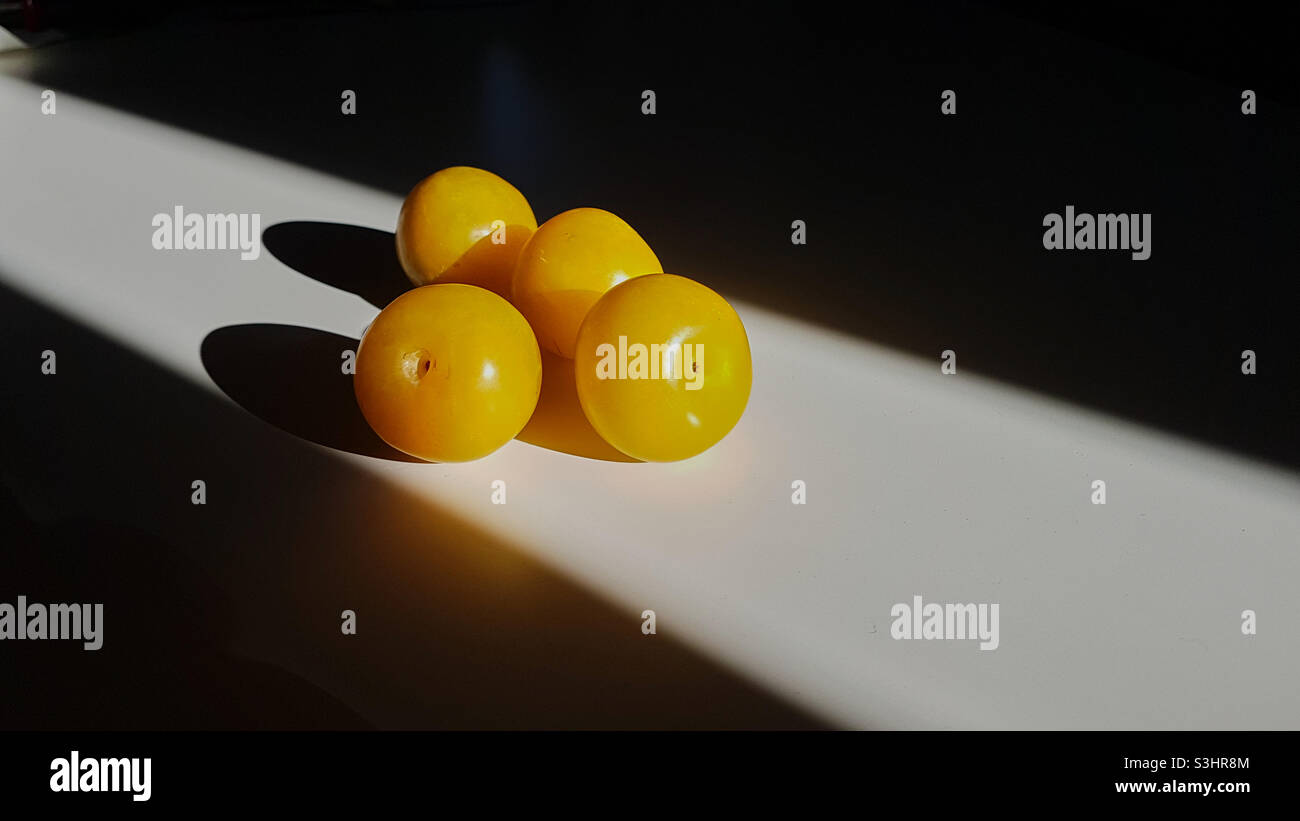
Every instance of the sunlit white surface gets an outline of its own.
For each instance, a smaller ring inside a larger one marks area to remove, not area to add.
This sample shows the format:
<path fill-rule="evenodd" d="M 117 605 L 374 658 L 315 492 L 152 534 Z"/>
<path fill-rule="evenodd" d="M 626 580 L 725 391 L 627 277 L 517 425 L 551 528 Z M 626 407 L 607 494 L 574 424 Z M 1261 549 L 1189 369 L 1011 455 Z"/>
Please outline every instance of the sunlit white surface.
<path fill-rule="evenodd" d="M 447 467 L 400 463 L 338 453 L 336 457 L 446 505 L 626 607 L 632 620 L 646 607 L 657 611 L 659 632 L 679 637 L 819 715 L 848 727 L 1299 728 L 1300 606 L 1291 588 L 1300 576 L 1300 482 L 1292 475 L 973 376 L 941 376 L 938 357 L 924 361 L 737 303 L 751 338 L 755 385 L 747 414 L 726 441 L 696 459 L 664 466 L 590 461 L 517 442 L 479 462 Z M 187 212 L 260 212 L 263 228 L 285 221 L 320 220 L 393 230 L 399 198 L 62 95 L 55 116 L 40 115 L 40 89 L 13 77 L 0 78 L 0 279 L 220 395 L 200 361 L 200 343 L 213 329 L 248 321 L 301 325 L 356 337 L 376 313 L 364 300 L 296 273 L 267 252 L 245 263 L 236 251 L 154 251 L 151 216 L 183 204 Z M 891 641 L 889 608 L 915 595 L 932 601 L 1000 603 L 1000 649 L 982 653 L 975 642 Z M 1259 613 L 1259 636 L 1241 636 L 1240 613 L 1249 607 Z M 490 504 L 490 484 L 500 478 L 510 485 L 509 505 Z M 1090 504 L 1092 480 L 1107 481 L 1108 504 Z M 791 505 L 792 481 L 807 482 L 807 505 Z"/>
<path fill-rule="evenodd" d="M 0 52 L 25 48 L 25 44 L 14 34 L 0 26 Z"/>

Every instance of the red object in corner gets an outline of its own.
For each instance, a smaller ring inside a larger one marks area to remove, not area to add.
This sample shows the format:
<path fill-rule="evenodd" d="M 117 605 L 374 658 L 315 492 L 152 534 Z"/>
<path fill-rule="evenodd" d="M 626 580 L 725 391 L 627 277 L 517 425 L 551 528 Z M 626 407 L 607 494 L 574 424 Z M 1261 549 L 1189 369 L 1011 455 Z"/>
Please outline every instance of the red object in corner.
<path fill-rule="evenodd" d="M 41 23 L 41 10 L 37 5 L 36 0 L 23 0 L 24 25 L 27 30 L 33 32 L 39 30 Z"/>

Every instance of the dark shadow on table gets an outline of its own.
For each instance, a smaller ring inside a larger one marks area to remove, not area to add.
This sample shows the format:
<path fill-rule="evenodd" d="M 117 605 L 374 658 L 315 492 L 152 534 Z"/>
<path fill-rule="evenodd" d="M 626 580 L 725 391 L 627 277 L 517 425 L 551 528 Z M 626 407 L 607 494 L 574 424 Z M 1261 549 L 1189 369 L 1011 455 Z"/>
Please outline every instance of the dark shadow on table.
<path fill-rule="evenodd" d="M 380 310 L 412 286 L 397 259 L 394 233 L 347 224 L 317 221 L 292 221 L 274 224 L 264 230 L 262 236 L 264 246 L 280 261 L 294 270 L 333 287 L 358 295 Z"/>
<path fill-rule="evenodd" d="M 234 634 L 229 616 L 238 609 L 233 590 L 224 589 L 191 554 L 143 529 L 105 519 L 67 518 L 45 525 L 31 520 L 11 492 L 0 483 L 0 522 L 10 548 L 0 552 L 0 577 L 30 604 L 86 603 L 102 605 L 100 620 L 82 624 L 93 629 L 95 650 L 85 650 L 86 632 L 79 640 L 5 641 L 6 674 L 0 677 L 0 729 L 133 730 L 144 728 L 241 729 L 309 729 L 323 725 L 341 729 L 366 729 L 371 725 L 333 696 L 299 676 L 272 664 L 241 656 L 229 647 Z"/>
<path fill-rule="evenodd" d="M 0 368 L 12 376 L 0 384 L 0 425 L 7 437 L 0 469 L 0 525 L 13 549 L 0 551 L 0 577 L 11 595 L 24 593 L 50 601 L 105 602 L 105 649 L 91 653 L 64 642 L 4 642 L 23 654 L 19 677 L 0 676 L 0 727 L 177 729 L 198 728 L 482 728 L 520 729 L 817 728 L 822 722 L 669 635 L 642 636 L 638 609 L 613 604 L 459 514 L 263 423 L 206 390 L 6 288 L 0 287 Z M 297 329 L 252 327 L 238 343 L 302 341 Z M 59 340 L 59 375 L 46 377 L 30 364 L 51 339 Z M 446 482 L 455 465 L 426 465 L 428 483 Z M 357 614 L 357 635 L 342 635 L 340 616 L 345 609 Z M 191 482 L 206 482 L 206 504 L 192 504 Z M 322 358 L 322 369 L 337 368 L 337 355 Z M 64 703 L 74 694 L 89 700 L 84 706 Z"/>
<path fill-rule="evenodd" d="M 310 328 L 277 324 L 257 323 L 222 327 L 209 333 L 201 344 L 201 358 L 207 372 L 222 391 L 245 410 L 277 428 L 304 439 L 342 451 L 397 461 L 416 462 L 422 461 L 390 447 L 369 427 L 356 402 L 351 375 L 344 372 L 345 353 L 357 351 L 357 339 Z"/>

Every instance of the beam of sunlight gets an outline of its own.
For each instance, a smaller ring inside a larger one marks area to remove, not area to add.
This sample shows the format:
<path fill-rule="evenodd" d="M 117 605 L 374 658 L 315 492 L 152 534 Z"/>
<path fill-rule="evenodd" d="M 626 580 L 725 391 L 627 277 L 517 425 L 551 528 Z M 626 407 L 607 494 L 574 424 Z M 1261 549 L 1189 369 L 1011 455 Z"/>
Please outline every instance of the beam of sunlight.
<path fill-rule="evenodd" d="M 753 343 L 754 387 L 748 410 L 730 437 L 698 458 L 665 466 L 584 459 L 516 441 L 481 462 L 437 467 L 337 452 L 335 457 L 451 510 L 626 607 L 631 631 L 642 609 L 656 609 L 660 632 L 670 632 L 821 716 L 850 727 L 1300 728 L 1293 684 L 1300 672 L 1296 640 L 1264 627 L 1250 642 L 1238 635 L 1238 613 L 1255 608 L 1264 626 L 1300 622 L 1292 581 L 1300 576 L 1300 483 L 1292 474 L 967 373 L 941 376 L 938 363 L 826 331 L 744 303 L 736 305 Z M 377 311 L 369 302 L 298 273 L 266 251 L 248 262 L 232 251 L 155 251 L 150 218 L 182 205 L 188 213 L 259 213 L 263 229 L 284 222 L 318 220 L 392 231 L 401 201 L 394 196 L 60 94 L 57 116 L 40 115 L 40 87 L 0 76 L 0 280 L 220 395 L 199 357 L 202 341 L 213 330 L 246 322 L 298 325 L 356 338 Z M 891 641 L 890 607 L 915 595 L 931 600 L 1001 603 L 1001 648 L 987 654 L 966 643 Z M 508 505 L 490 504 L 491 482 L 508 482 Z M 1090 504 L 1092 480 L 1108 482 L 1107 505 Z M 807 484 L 807 505 L 790 504 L 795 479 Z M 445 164 L 435 154 L 412 180 Z"/>

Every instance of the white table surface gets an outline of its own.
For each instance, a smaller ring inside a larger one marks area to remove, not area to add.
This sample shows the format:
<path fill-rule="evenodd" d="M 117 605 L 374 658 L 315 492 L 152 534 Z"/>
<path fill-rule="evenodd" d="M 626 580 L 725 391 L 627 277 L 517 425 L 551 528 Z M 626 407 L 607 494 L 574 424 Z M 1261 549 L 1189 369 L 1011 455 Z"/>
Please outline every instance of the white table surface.
<path fill-rule="evenodd" d="M 632 635 L 642 609 L 656 609 L 660 629 L 837 726 L 898 728 L 1300 728 L 1298 602 L 1292 588 L 1300 577 L 1300 484 L 1292 474 L 963 372 L 941 376 L 938 359 L 921 360 L 737 302 L 753 344 L 754 387 L 747 413 L 729 438 L 698 458 L 675 464 L 621 464 L 584 459 L 515 441 L 483 461 L 448 467 L 401 463 L 330 451 L 333 459 L 456 512 L 626 609 Z M 0 73 L 0 277 L 6 283 L 220 396 L 200 358 L 200 342 L 215 328 L 251 321 L 299 325 L 356 337 L 376 312 L 367 302 L 294 272 L 265 249 L 256 261 L 240 262 L 234 252 L 162 252 L 151 249 L 151 216 L 181 203 L 190 212 L 260 212 L 263 225 L 313 219 L 393 230 L 399 198 L 61 94 L 54 117 L 39 113 L 40 88 Z M 981 653 L 971 641 L 891 641 L 890 608 L 919 594 L 936 602 L 997 602 L 1001 615 L 999 650 Z M 1247 607 L 1258 612 L 1259 635 L 1242 636 L 1240 614 Z M 508 482 L 508 505 L 490 505 L 490 482 Z M 1108 504 L 1090 503 L 1092 479 L 1108 482 Z M 808 504 L 791 505 L 791 481 L 807 482 Z"/>

